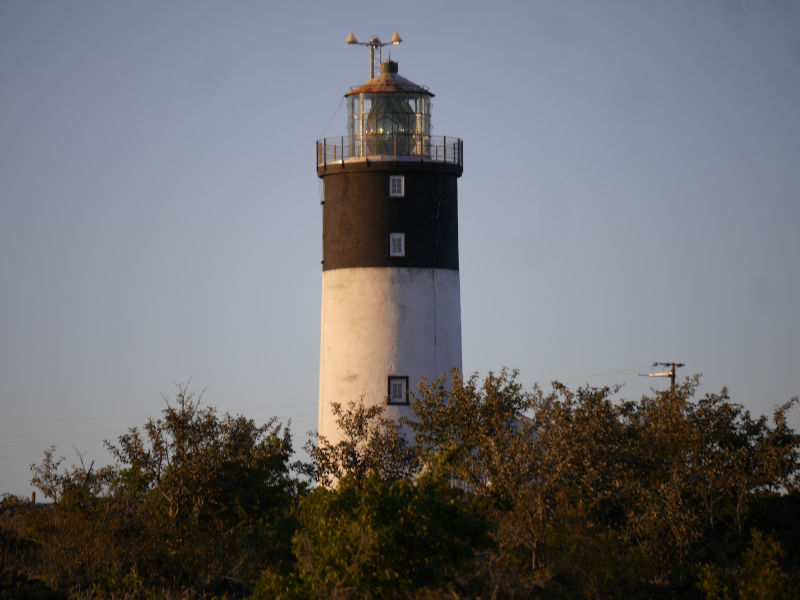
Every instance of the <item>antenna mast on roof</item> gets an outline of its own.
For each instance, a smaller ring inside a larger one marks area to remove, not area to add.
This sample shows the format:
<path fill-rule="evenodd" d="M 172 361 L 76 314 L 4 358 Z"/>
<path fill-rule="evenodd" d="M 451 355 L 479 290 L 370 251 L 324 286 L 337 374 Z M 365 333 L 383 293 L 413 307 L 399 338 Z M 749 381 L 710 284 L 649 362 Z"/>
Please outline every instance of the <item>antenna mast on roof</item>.
<path fill-rule="evenodd" d="M 351 44 L 369 46 L 370 50 L 370 79 L 372 79 L 380 72 L 381 56 L 381 48 L 386 45 L 397 45 L 403 41 L 396 31 L 390 41 L 383 44 L 377 36 L 372 37 L 368 43 L 359 43 L 351 31 L 345 43 Z"/>

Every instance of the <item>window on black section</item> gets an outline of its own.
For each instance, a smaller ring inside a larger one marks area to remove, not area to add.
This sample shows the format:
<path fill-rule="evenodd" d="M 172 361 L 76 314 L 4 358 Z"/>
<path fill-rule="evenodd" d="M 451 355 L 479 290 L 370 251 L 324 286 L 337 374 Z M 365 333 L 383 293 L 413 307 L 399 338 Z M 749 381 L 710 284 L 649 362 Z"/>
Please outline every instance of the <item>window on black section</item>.
<path fill-rule="evenodd" d="M 405 256 L 404 233 L 390 233 L 390 241 L 389 239 L 390 247 L 390 257 L 401 257 Z"/>
<path fill-rule="evenodd" d="M 388 400 L 390 404 L 408 404 L 408 376 L 388 376 L 389 389 Z"/>
<path fill-rule="evenodd" d="M 404 197 L 404 176 L 390 176 L 390 196 L 395 197 Z"/>

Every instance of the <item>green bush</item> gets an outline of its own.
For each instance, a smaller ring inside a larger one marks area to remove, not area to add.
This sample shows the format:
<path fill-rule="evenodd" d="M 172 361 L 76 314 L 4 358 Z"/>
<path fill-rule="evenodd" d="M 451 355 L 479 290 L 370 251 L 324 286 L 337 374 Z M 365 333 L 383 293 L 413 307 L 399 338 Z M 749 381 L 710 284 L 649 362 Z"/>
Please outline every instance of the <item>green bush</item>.
<path fill-rule="evenodd" d="M 22 573 L 7 569 L 0 572 L 0 600 L 68 600 L 68 596 L 66 593 L 49 588 L 45 583 L 37 579 L 31 579 Z M 2 561 L 0 561 L 0 569 L 2 569 Z"/>
<path fill-rule="evenodd" d="M 493 547 L 487 522 L 471 510 L 458 493 L 449 487 L 448 471 L 440 458 L 417 480 L 384 481 L 374 472 L 360 482 L 350 474 L 340 481 L 336 489 L 318 488 L 300 503 L 302 527 L 295 537 L 293 545 L 297 562 L 295 570 L 287 573 L 273 568 L 265 572 L 253 599 L 352 597 L 394 598 L 428 589 L 464 590 L 469 587 L 475 570 L 475 554 Z"/>

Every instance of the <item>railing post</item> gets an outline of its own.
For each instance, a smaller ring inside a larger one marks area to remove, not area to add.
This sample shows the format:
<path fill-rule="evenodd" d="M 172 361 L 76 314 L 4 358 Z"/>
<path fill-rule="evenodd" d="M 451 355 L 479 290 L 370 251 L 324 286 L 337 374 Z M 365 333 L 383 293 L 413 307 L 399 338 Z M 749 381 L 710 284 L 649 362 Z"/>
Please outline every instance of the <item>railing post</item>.
<path fill-rule="evenodd" d="M 327 170 L 327 155 L 326 138 L 323 138 L 323 156 L 324 170 Z"/>
<path fill-rule="evenodd" d="M 341 154 L 341 158 L 342 168 L 344 168 L 344 150 L 343 135 L 341 138 L 341 145 L 342 149 Z"/>

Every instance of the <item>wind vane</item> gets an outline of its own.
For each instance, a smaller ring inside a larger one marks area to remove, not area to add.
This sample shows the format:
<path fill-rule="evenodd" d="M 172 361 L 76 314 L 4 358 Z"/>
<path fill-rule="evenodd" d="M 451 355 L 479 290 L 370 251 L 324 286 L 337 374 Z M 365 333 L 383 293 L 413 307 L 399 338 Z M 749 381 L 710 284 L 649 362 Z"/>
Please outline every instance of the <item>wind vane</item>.
<path fill-rule="evenodd" d="M 370 50 L 370 79 L 373 79 L 380 72 L 381 56 L 381 48 L 386 45 L 397 45 L 403 41 L 396 31 L 390 41 L 383 44 L 377 36 L 372 37 L 369 42 L 365 43 L 358 42 L 352 31 L 347 38 L 346 43 L 351 44 L 369 46 Z"/>

